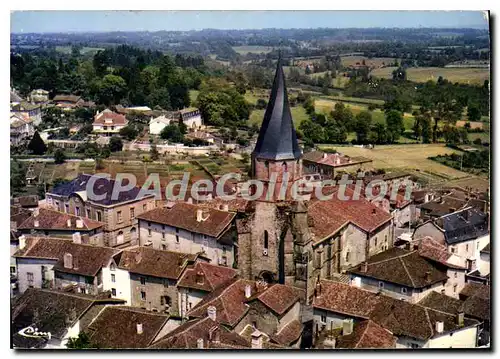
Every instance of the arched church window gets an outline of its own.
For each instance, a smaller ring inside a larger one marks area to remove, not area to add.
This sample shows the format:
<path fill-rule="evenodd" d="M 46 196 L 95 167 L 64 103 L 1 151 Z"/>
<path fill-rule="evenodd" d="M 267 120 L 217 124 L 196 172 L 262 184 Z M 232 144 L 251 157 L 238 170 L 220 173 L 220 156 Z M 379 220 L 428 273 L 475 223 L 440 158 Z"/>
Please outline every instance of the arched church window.
<path fill-rule="evenodd" d="M 266 229 L 264 232 L 264 249 L 268 249 L 268 232 Z"/>

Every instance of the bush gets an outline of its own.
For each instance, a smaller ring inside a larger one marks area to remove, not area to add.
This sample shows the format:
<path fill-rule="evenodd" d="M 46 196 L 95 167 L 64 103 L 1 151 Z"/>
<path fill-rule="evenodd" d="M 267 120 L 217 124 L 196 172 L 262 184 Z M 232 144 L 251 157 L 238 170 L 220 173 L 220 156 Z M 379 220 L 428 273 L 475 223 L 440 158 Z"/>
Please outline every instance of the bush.
<path fill-rule="evenodd" d="M 481 139 L 479 138 L 475 138 L 477 139 L 473 140 L 473 144 L 477 145 L 481 145 L 482 143 Z"/>
<path fill-rule="evenodd" d="M 56 164 L 61 164 L 65 162 L 66 158 L 66 156 L 63 150 L 59 148 L 55 150 L 54 155 L 54 160 Z"/>

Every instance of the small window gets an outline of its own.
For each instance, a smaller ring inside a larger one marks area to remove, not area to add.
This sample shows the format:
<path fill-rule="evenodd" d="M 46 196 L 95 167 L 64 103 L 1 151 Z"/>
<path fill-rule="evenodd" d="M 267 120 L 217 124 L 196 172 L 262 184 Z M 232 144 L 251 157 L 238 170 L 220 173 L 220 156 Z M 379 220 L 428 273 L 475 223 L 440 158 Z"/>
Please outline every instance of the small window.
<path fill-rule="evenodd" d="M 224 245 L 222 248 L 222 253 L 225 254 L 226 254 L 226 248 Z"/>
<path fill-rule="evenodd" d="M 102 213 L 101 212 L 97 212 L 97 221 L 102 221 Z"/>
<path fill-rule="evenodd" d="M 179 241 L 179 237 L 180 236 L 176 235 L 176 243 L 179 243 L 180 239 Z"/>
<path fill-rule="evenodd" d="M 75 212 L 76 216 L 80 216 L 80 207 L 75 207 Z"/>
<path fill-rule="evenodd" d="M 454 284 L 453 288 L 453 292 L 456 293 L 457 291 L 457 284 Z"/>
<path fill-rule="evenodd" d="M 268 232 L 266 229 L 264 232 L 264 249 L 268 249 Z"/>
<path fill-rule="evenodd" d="M 349 254 L 350 254 L 348 250 L 346 253 L 346 260 L 345 258 L 346 262 L 349 262 Z"/>
<path fill-rule="evenodd" d="M 169 287 L 169 283 L 167 279 L 164 279 L 163 284 L 164 288 L 168 288 Z"/>
<path fill-rule="evenodd" d="M 146 292 L 145 291 L 141 291 L 141 300 L 145 301 L 146 299 Z"/>
<path fill-rule="evenodd" d="M 86 217 L 90 219 L 91 219 L 91 210 L 90 209 L 86 209 Z"/>
<path fill-rule="evenodd" d="M 65 204 L 65 212 L 68 213 L 69 213 L 69 204 Z"/>
<path fill-rule="evenodd" d="M 166 244 L 162 244 L 161 246 L 162 250 L 166 250 L 165 251 L 167 250 L 167 245 Z"/>
<path fill-rule="evenodd" d="M 111 292 L 113 297 L 117 296 L 116 295 L 116 289 L 115 288 L 111 288 Z"/>
<path fill-rule="evenodd" d="M 386 244 L 388 240 L 388 236 L 386 235 L 385 235 L 385 240 Z"/>
<path fill-rule="evenodd" d="M 116 270 L 116 266 L 113 262 L 110 266 L 110 271 L 115 271 Z"/>
<path fill-rule="evenodd" d="M 146 284 L 146 280 L 145 277 L 140 277 L 140 283 L 141 285 L 145 285 Z"/>
<path fill-rule="evenodd" d="M 135 209 L 136 208 L 132 207 L 130 209 L 130 218 L 133 219 L 135 218 Z"/>
<path fill-rule="evenodd" d="M 165 225 L 162 225 L 162 230 L 165 230 Z"/>
<path fill-rule="evenodd" d="M 191 310 L 192 308 L 192 304 L 190 301 L 188 304 L 188 310 Z"/>
<path fill-rule="evenodd" d="M 407 288 L 403 287 L 401 289 L 401 293 L 404 294 L 408 293 L 407 292 Z"/>
<path fill-rule="evenodd" d="M 384 282 L 379 282 L 379 288 L 384 288 Z"/>
<path fill-rule="evenodd" d="M 147 210 L 147 204 L 143 204 L 143 212 L 146 212 Z"/>
<path fill-rule="evenodd" d="M 86 289 L 84 288 L 80 288 L 80 293 L 82 294 L 86 294 Z"/>
<path fill-rule="evenodd" d="M 375 237 L 374 240 L 374 245 L 376 248 L 377 244 L 377 240 L 378 242 L 377 237 Z"/>
<path fill-rule="evenodd" d="M 451 247 L 451 253 L 455 253 L 455 248 L 453 247 Z"/>
<path fill-rule="evenodd" d="M 166 233 L 162 232 L 162 239 L 165 239 L 165 234 Z"/>
<path fill-rule="evenodd" d="M 466 251 L 467 253 L 469 249 L 469 245 L 467 244 L 466 244 Z"/>
<path fill-rule="evenodd" d="M 458 276 L 457 272 L 454 272 L 454 278 L 457 278 Z"/>
<path fill-rule="evenodd" d="M 257 322 L 256 321 L 252 321 L 252 327 L 255 329 L 257 329 Z"/>
<path fill-rule="evenodd" d="M 179 233 L 179 228 L 176 228 L 175 231 L 175 233 Z"/>
<path fill-rule="evenodd" d="M 148 236 L 151 237 L 152 233 L 151 229 L 149 227 L 148 229 Z"/>
<path fill-rule="evenodd" d="M 321 315 L 321 323 L 326 323 L 327 317 L 326 319 L 326 315 Z"/>
<path fill-rule="evenodd" d="M 117 222 L 119 223 L 123 222 L 122 211 L 117 211 Z"/>
<path fill-rule="evenodd" d="M 112 283 L 116 282 L 116 279 L 115 274 L 111 274 L 111 282 L 114 282 Z"/>
<path fill-rule="evenodd" d="M 16 272 L 16 267 L 15 266 L 11 266 L 10 269 L 10 273 L 12 274 Z"/>
<path fill-rule="evenodd" d="M 442 293 L 444 295 L 445 293 L 445 289 L 442 289 L 441 291 L 441 295 Z"/>

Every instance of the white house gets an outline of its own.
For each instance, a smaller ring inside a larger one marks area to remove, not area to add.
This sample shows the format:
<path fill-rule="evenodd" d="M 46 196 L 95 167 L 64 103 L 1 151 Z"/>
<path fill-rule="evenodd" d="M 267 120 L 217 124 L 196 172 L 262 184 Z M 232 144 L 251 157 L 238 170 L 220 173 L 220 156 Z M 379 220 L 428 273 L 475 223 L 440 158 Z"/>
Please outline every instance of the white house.
<path fill-rule="evenodd" d="M 10 144 L 16 146 L 26 141 L 29 141 L 34 134 L 35 130 L 33 121 L 28 117 L 24 115 L 20 114 L 11 113 L 10 118 Z"/>
<path fill-rule="evenodd" d="M 234 262 L 234 234 L 231 229 L 235 213 L 209 208 L 201 208 L 195 205 L 186 203 L 177 203 L 168 207 L 155 209 L 138 216 L 139 224 L 139 239 L 141 247 L 148 245 L 156 249 L 193 254 L 202 253 L 204 257 L 210 259 L 212 264 L 232 267 Z"/>
<path fill-rule="evenodd" d="M 118 134 L 121 129 L 127 126 L 128 122 L 125 116 L 114 112 L 108 109 L 104 109 L 106 110 L 97 113 L 94 117 L 93 128 L 93 132 L 98 134 L 102 134 L 107 136 L 111 136 L 115 134 Z"/>
<path fill-rule="evenodd" d="M 172 122 L 176 122 L 175 118 L 169 117 L 165 116 L 167 115 L 162 115 L 155 118 L 152 118 L 149 123 L 149 133 L 152 135 L 159 135 L 163 129 L 167 126 Z"/>

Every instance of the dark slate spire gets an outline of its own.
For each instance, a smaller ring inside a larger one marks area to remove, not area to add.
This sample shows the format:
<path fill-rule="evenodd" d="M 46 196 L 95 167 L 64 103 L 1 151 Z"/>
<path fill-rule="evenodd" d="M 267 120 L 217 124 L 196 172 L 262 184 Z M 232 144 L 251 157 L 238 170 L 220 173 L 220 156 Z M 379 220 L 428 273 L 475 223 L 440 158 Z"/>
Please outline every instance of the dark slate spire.
<path fill-rule="evenodd" d="M 302 154 L 299 147 L 293 123 L 288 99 L 284 73 L 283 72 L 280 55 L 278 62 L 270 97 L 258 138 L 253 154 L 255 158 L 273 160 L 281 160 L 298 159 Z"/>

